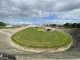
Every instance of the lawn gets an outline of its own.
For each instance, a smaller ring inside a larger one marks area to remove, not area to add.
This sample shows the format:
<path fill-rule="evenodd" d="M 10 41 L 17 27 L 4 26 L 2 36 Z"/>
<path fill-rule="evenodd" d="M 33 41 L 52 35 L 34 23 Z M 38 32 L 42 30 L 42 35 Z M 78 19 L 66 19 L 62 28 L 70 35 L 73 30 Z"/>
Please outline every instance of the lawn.
<path fill-rule="evenodd" d="M 42 28 L 28 27 L 30 28 L 27 28 L 18 32 L 13 35 L 12 34 L 12 39 L 15 43 L 23 46 L 27 48 L 57 48 L 67 45 L 67 44 L 71 43 L 72 39 L 69 35 L 59 31 L 48 32 L 40 31 L 38 30 L 42 29 L 40 30 L 44 29 Z"/>

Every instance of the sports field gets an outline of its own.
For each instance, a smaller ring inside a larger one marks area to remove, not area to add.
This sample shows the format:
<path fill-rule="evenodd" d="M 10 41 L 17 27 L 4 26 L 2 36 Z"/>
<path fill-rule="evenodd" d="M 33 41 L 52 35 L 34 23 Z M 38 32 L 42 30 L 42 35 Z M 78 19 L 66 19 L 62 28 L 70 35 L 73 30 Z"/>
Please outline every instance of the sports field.
<path fill-rule="evenodd" d="M 12 36 L 13 41 L 17 44 L 21 45 L 27 48 L 58 48 L 64 46 L 65 46 L 70 43 L 71 43 L 72 39 L 70 36 L 62 32 L 58 31 L 56 31 L 56 30 L 52 32 L 47 32 L 43 31 L 42 32 L 43 28 L 39 27 L 40 28 L 30 27 L 29 28 L 22 30 L 18 32 L 13 35 Z"/>

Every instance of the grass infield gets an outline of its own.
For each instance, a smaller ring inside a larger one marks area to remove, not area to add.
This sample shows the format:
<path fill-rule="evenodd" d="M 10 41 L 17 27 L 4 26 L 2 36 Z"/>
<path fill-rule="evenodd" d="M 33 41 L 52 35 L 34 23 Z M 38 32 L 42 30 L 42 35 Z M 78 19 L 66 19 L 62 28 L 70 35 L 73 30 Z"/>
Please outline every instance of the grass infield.
<path fill-rule="evenodd" d="M 30 48 L 60 48 L 60 47 L 68 45 L 70 42 L 71 44 L 72 38 L 67 34 L 62 32 L 56 31 L 50 32 L 46 32 L 42 31 L 43 28 L 39 27 L 40 28 L 30 27 L 29 28 L 22 30 L 12 35 L 12 39 L 15 43 L 23 46 L 23 47 Z M 42 30 L 40 31 L 39 32 L 40 29 Z"/>

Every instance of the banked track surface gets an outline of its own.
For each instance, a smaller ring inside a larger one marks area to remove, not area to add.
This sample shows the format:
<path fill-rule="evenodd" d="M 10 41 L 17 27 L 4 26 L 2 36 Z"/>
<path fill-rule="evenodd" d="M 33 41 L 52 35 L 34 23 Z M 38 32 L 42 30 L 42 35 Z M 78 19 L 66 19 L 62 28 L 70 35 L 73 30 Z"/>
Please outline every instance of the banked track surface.
<path fill-rule="evenodd" d="M 20 50 L 10 45 L 12 44 L 9 44 L 9 40 L 8 40 L 13 33 L 19 30 L 24 29 L 22 28 L 17 28 L 15 29 L 0 29 L 0 52 L 8 53 L 11 54 L 15 55 L 17 60 L 58 60 L 62 59 L 60 60 L 64 59 L 62 60 L 66 59 L 70 59 L 71 60 L 72 59 L 77 60 L 75 59 L 80 59 L 80 34 L 78 33 L 80 33 L 79 29 L 75 29 L 73 30 L 74 29 L 63 30 L 68 33 L 73 37 L 73 42 L 74 40 L 73 46 L 69 49 L 63 52 L 57 53 L 52 53 L 44 52 L 40 53 L 28 52 Z"/>

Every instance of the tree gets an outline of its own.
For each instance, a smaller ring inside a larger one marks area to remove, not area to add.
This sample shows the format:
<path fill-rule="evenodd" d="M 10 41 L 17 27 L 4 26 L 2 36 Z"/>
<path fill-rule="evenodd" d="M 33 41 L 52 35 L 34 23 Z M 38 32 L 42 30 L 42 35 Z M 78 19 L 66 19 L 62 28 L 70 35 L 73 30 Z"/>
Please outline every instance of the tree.
<path fill-rule="evenodd" d="M 0 27 L 2 27 L 6 26 L 6 24 L 2 22 L 0 22 Z"/>
<path fill-rule="evenodd" d="M 80 28 L 80 23 L 78 23 L 77 27 Z"/>
<path fill-rule="evenodd" d="M 58 25 L 55 24 L 51 24 L 48 26 L 54 27 Z"/>
<path fill-rule="evenodd" d="M 72 28 L 77 28 L 78 24 L 79 23 L 73 23 L 72 26 Z"/>
<path fill-rule="evenodd" d="M 58 25 L 54 24 L 51 26 L 54 27 Z"/>
<path fill-rule="evenodd" d="M 69 25 L 71 24 L 67 23 L 63 25 L 64 27 L 69 28 L 71 26 Z"/>

